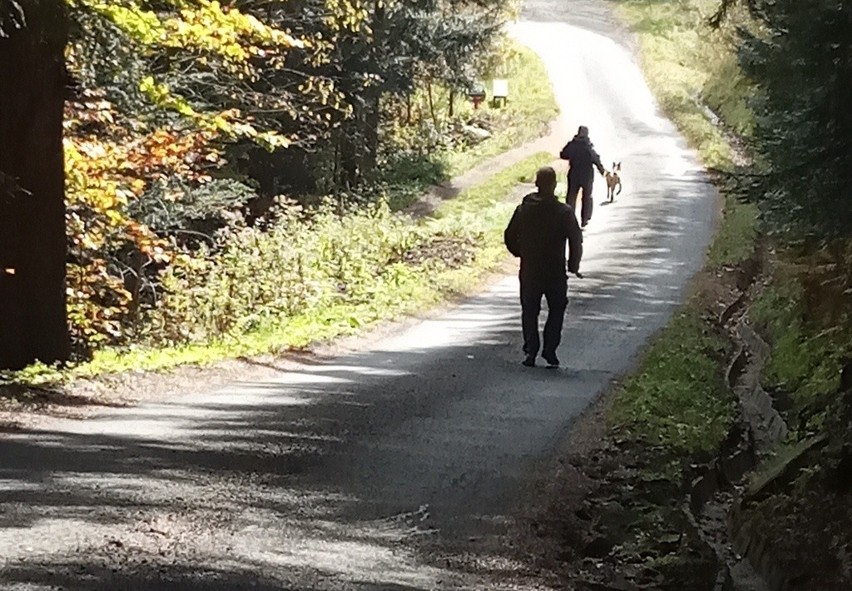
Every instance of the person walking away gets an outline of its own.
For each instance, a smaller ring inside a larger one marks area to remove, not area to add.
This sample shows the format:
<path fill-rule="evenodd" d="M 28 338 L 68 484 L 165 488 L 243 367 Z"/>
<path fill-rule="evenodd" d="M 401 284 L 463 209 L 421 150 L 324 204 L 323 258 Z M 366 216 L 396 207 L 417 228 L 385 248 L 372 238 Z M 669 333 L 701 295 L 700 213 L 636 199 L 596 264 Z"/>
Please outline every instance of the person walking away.
<path fill-rule="evenodd" d="M 520 294 L 525 358 L 523 364 L 530 367 L 534 366 L 540 345 L 538 320 L 543 296 L 547 299 L 548 315 L 543 333 L 542 356 L 550 367 L 559 367 L 559 361 L 556 352 L 560 342 L 565 309 L 567 305 L 566 242 L 568 246 L 567 270 L 578 275 L 582 251 L 582 233 L 572 208 L 556 198 L 557 175 L 553 167 L 544 167 L 537 171 L 535 183 L 538 191 L 527 195 L 516 209 L 504 233 L 504 241 L 509 251 L 520 260 Z"/>
<path fill-rule="evenodd" d="M 568 188 L 566 201 L 575 211 L 578 192 L 582 190 L 582 203 L 581 226 L 586 227 L 591 218 L 593 206 L 592 195 L 594 176 L 593 166 L 602 176 L 606 173 L 601 160 L 589 138 L 589 129 L 585 126 L 580 126 L 577 133 L 572 140 L 567 143 L 560 152 L 560 158 L 569 161 L 570 165 L 568 176 Z"/>

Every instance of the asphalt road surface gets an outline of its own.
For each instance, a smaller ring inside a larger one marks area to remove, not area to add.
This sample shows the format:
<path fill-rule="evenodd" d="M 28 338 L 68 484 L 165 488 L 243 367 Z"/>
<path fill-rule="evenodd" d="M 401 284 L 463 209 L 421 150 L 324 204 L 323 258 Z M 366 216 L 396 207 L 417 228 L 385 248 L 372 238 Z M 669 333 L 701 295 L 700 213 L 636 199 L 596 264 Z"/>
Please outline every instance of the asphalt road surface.
<path fill-rule="evenodd" d="M 522 368 L 516 277 L 507 276 L 478 296 L 422 322 L 406 324 L 358 350 L 333 358 L 287 363 L 288 371 L 269 371 L 267 380 L 234 384 L 206 394 L 104 412 L 87 421 L 56 420 L 0 437 L 0 589 L 131 589 L 213 591 L 236 589 L 376 589 L 399 590 L 517 587 L 493 573 L 511 568 L 478 556 L 482 568 L 460 571 L 442 550 L 500 527 L 516 510 L 531 465 L 553 453 L 578 414 L 618 375 L 629 370 L 645 340 L 663 325 L 683 296 L 689 278 L 701 266 L 716 218 L 719 200 L 684 141 L 660 114 L 619 31 L 602 2 L 534 0 L 512 32 L 545 59 L 564 112 L 555 152 L 579 124 L 586 124 L 604 161 L 622 160 L 624 191 L 613 205 L 601 205 L 604 183 L 597 179 L 597 209 L 585 235 L 584 280 L 572 280 L 559 370 Z"/>

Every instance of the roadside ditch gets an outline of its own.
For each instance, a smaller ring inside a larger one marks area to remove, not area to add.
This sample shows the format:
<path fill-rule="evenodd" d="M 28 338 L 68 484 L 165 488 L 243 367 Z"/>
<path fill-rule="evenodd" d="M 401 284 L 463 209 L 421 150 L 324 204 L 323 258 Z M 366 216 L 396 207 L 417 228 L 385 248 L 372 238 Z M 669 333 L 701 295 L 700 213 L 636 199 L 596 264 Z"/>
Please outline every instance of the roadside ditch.
<path fill-rule="evenodd" d="M 790 431 L 776 399 L 760 386 L 761 370 L 771 350 L 749 320 L 749 307 L 763 285 L 760 251 L 740 263 L 702 272 L 696 280 L 697 290 L 689 305 L 698 307 L 707 331 L 714 331 L 728 342 L 716 358 L 727 391 L 732 400 L 734 419 L 716 451 L 678 456 L 660 444 L 638 438 L 611 419 L 613 399 L 625 393 L 618 384 L 581 418 L 567 442 L 565 458 L 549 473 L 547 485 L 537 486 L 540 502 L 521 525 L 531 542 L 526 544 L 527 558 L 542 569 L 556 573 L 557 579 L 583 591 L 635 591 L 649 589 L 704 591 L 772 591 L 790 589 L 790 579 L 758 521 L 742 509 L 788 475 L 802 455 L 822 444 L 818 439 L 809 442 L 780 462 L 775 452 Z M 767 474 L 766 465 L 774 466 Z"/>
<path fill-rule="evenodd" d="M 566 443 L 564 456 L 534 488 L 537 500 L 520 527 L 531 542 L 525 544 L 526 558 L 543 571 L 551 571 L 559 584 L 583 591 L 634 591 L 655 589 L 677 591 L 786 591 L 795 589 L 829 591 L 848 589 L 850 556 L 830 552 L 847 526 L 849 507 L 843 501 L 845 493 L 825 494 L 831 487 L 808 478 L 821 457 L 840 444 L 824 434 L 802 435 L 792 423 L 784 393 L 768 391 L 761 384 L 762 370 L 773 352 L 749 311 L 769 280 L 763 268 L 764 254 L 759 247 L 741 263 L 703 271 L 696 279 L 696 291 L 688 305 L 700 311 L 704 330 L 724 337 L 726 345 L 715 356 L 726 394 L 731 396 L 733 419 L 715 451 L 679 455 L 661 442 L 639 437 L 613 419 L 613 405 L 619 396 L 631 394 L 618 383 L 579 419 Z M 841 464 L 827 474 L 835 480 L 844 478 Z M 852 388 L 848 404 L 852 410 Z"/>

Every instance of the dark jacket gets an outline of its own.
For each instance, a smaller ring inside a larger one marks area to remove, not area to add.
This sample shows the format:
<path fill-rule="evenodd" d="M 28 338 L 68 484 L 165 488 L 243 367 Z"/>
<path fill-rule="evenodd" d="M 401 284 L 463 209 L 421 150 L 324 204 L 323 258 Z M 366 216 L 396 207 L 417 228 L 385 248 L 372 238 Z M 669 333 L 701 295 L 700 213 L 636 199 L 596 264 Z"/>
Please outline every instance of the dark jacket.
<path fill-rule="evenodd" d="M 577 273 L 582 255 L 582 234 L 573 211 L 568 205 L 557 200 L 555 196 L 545 197 L 533 193 L 526 196 L 516 209 L 504 233 L 504 241 L 509 251 L 515 256 L 521 258 L 520 267 L 521 279 L 548 281 L 566 278 L 566 260 L 565 253 L 566 239 L 569 244 L 569 258 L 567 264 L 568 272 Z"/>
<path fill-rule="evenodd" d="M 568 174 L 569 179 L 573 182 L 580 184 L 584 184 L 594 179 L 593 165 L 603 175 L 605 171 L 599 155 L 598 155 L 588 137 L 574 136 L 574 138 L 564 146 L 560 153 L 560 158 L 570 162 L 570 168 Z"/>

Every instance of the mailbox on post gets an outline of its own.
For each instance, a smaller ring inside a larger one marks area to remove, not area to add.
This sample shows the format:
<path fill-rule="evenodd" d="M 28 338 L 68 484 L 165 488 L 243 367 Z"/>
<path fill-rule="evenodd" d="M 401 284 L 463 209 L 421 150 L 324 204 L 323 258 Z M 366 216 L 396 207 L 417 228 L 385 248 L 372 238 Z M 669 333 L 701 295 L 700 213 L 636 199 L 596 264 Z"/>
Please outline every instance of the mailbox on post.
<path fill-rule="evenodd" d="M 492 82 L 492 89 L 493 105 L 496 107 L 504 107 L 508 99 L 509 89 L 509 83 L 507 79 L 494 79 Z"/>
<path fill-rule="evenodd" d="M 473 103 L 474 109 L 478 109 L 479 105 L 486 99 L 486 90 L 484 84 L 477 82 L 471 89 L 469 93 L 469 97 Z"/>

